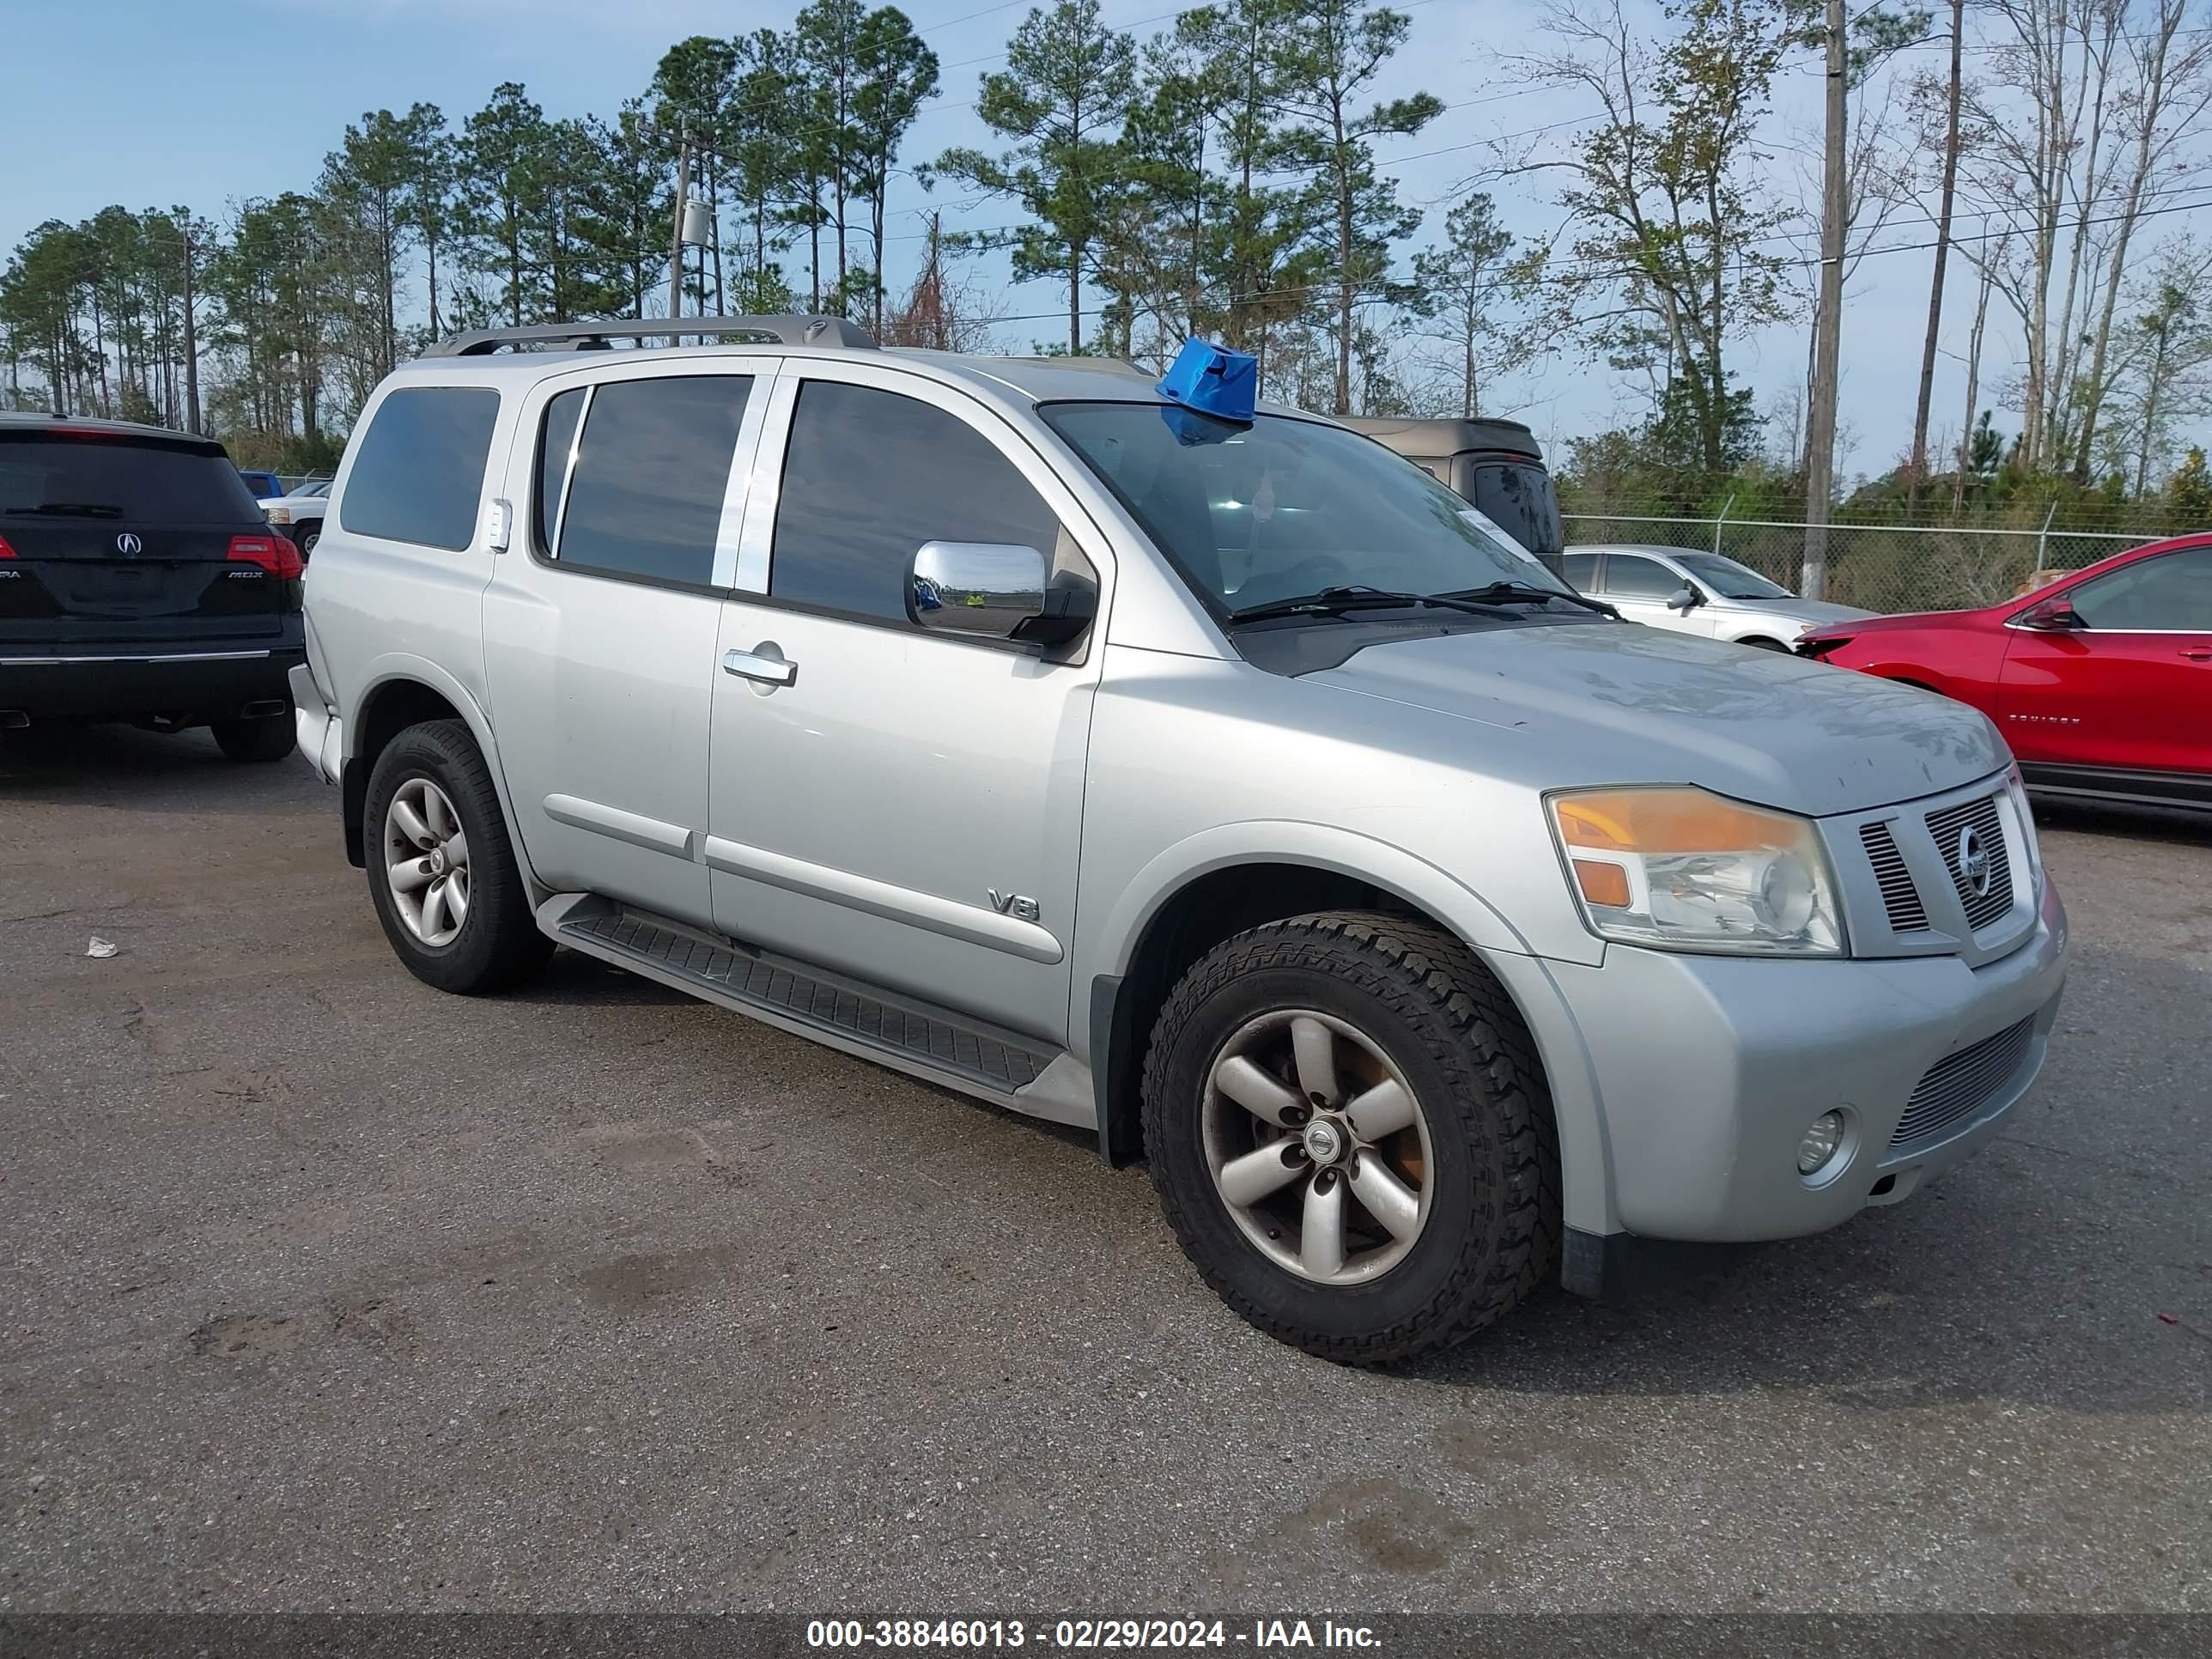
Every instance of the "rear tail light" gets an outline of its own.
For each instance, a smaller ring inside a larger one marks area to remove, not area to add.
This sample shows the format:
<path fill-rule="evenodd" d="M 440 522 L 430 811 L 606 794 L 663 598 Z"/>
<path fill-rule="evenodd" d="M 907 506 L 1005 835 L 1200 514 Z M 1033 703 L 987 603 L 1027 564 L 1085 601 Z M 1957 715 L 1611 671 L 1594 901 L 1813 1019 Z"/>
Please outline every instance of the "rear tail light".
<path fill-rule="evenodd" d="M 0 559 L 12 559 L 17 557 L 16 552 L 3 536 L 0 536 Z"/>
<path fill-rule="evenodd" d="M 296 546 L 287 538 L 277 535 L 240 535 L 232 538 L 227 556 L 230 560 L 253 562 L 281 580 L 295 580 L 301 576 L 305 564 Z"/>

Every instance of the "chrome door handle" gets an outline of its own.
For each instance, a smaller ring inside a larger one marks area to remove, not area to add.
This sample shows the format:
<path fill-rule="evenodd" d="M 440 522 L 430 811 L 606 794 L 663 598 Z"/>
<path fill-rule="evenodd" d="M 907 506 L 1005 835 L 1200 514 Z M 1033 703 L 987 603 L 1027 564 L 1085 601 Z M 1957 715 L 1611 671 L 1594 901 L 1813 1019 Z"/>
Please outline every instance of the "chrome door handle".
<path fill-rule="evenodd" d="M 798 664 L 784 658 L 774 643 L 765 643 L 751 653 L 733 649 L 726 652 L 722 665 L 725 672 L 769 686 L 788 686 L 795 682 Z"/>
<path fill-rule="evenodd" d="M 2197 661 L 2212 660 L 2212 647 L 2193 647 L 2181 649 L 2179 654 L 2185 659 Z"/>

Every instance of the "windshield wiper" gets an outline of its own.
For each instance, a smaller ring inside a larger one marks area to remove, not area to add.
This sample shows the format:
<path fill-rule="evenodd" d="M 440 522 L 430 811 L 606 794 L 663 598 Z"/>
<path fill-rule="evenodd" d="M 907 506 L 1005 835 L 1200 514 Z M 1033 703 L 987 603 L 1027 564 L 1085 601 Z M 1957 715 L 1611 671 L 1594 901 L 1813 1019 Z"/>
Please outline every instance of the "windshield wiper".
<path fill-rule="evenodd" d="M 1298 615 L 1339 616 L 1354 611 L 1399 607 L 1438 608 L 1499 619 L 1510 616 L 1476 593 L 1436 595 L 1391 591 L 1366 586 L 1336 586 L 1313 593 L 1261 603 L 1231 611 L 1228 620 L 1234 623 Z"/>
<path fill-rule="evenodd" d="M 1533 604 L 1559 599 L 1620 620 L 1620 614 L 1613 605 L 1569 591 L 1553 589 L 1510 580 L 1494 582 L 1479 588 L 1457 592 L 1443 597 L 1489 605 Z"/>
<path fill-rule="evenodd" d="M 116 518 L 122 516 L 122 508 L 111 504 L 83 502 L 50 502 L 31 507 L 12 507 L 4 510 L 9 516 L 32 516 Z"/>

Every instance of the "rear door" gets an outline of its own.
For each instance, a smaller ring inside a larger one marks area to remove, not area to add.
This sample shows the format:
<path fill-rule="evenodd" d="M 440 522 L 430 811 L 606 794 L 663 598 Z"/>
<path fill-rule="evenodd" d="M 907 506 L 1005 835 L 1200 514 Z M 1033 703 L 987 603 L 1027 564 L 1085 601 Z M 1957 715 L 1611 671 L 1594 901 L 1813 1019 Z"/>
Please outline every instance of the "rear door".
<path fill-rule="evenodd" d="M 510 551 L 498 561 L 482 606 L 486 669 L 517 827 L 539 877 L 558 889 L 600 893 L 697 927 L 711 922 L 709 884 L 699 847 L 708 823 L 709 732 L 723 596 L 733 579 L 751 459 L 779 359 L 762 356 L 672 357 L 644 353 L 627 362 L 611 353 L 537 386 L 521 408 L 511 487 L 520 518 Z M 814 781 L 803 771 L 747 775 L 743 785 L 805 793 Z"/>
<path fill-rule="evenodd" d="M 269 642 L 283 634 L 285 612 L 298 609 L 298 583 L 278 578 L 272 537 L 252 495 L 220 446 L 204 441 L 94 428 L 31 427 L 0 431 L 0 653 L 32 645 L 57 655 L 208 649 Z M 234 559 L 233 538 L 243 537 L 250 545 Z M 267 562 L 250 556 L 258 543 Z"/>

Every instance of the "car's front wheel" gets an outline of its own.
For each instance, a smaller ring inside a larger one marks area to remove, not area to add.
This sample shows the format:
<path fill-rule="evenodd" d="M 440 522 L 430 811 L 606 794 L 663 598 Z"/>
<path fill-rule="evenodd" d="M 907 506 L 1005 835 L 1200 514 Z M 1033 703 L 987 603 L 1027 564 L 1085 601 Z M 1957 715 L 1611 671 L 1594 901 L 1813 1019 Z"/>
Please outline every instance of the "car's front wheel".
<path fill-rule="evenodd" d="M 313 525 L 301 531 L 298 538 L 298 546 L 303 562 L 311 556 L 319 539 L 320 532 L 319 525 Z"/>
<path fill-rule="evenodd" d="M 467 995 L 504 988 L 538 969 L 551 953 L 552 942 L 538 929 L 489 774 L 468 729 L 458 720 L 440 720 L 410 726 L 392 739 L 377 757 L 365 795 L 363 835 L 373 903 L 394 951 L 417 977 L 441 989 Z"/>
<path fill-rule="evenodd" d="M 1504 1316 L 1554 1267 L 1560 1237 L 1556 1149 L 1547 1096 L 1525 1028 L 1502 989 L 1459 941 L 1428 925 L 1380 914 L 1344 912 L 1274 922 L 1224 941 L 1191 968 L 1162 1008 L 1147 1056 L 1143 1097 L 1147 1155 L 1168 1219 L 1200 1274 L 1237 1312 L 1267 1334 L 1325 1358 L 1360 1364 L 1395 1361 L 1460 1340 Z"/>

